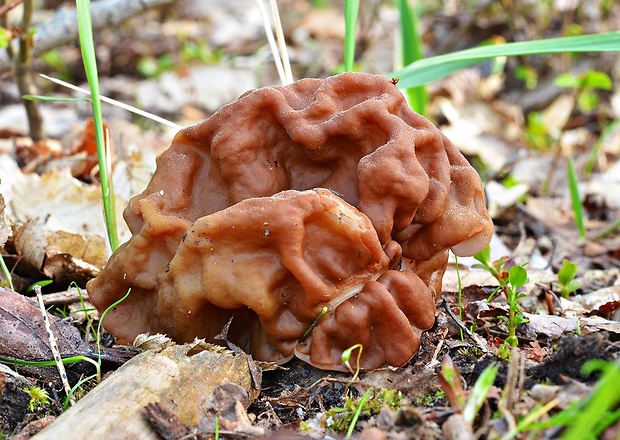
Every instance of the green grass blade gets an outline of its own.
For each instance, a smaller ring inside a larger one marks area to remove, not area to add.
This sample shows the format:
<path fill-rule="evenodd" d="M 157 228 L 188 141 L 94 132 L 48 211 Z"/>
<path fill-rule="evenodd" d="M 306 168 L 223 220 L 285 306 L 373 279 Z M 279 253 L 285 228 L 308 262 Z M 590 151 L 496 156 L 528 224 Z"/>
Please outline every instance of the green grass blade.
<path fill-rule="evenodd" d="M 14 290 L 14 286 L 12 282 L 12 277 L 11 273 L 5 263 L 4 259 L 1 254 L 0 257 L 0 269 L 2 272 L 5 278 L 8 283 L 11 290 Z"/>
<path fill-rule="evenodd" d="M 345 30 L 344 53 L 344 68 L 346 72 L 352 72 L 353 68 L 355 56 L 356 34 L 357 22 L 358 19 L 360 0 L 345 0 Z"/>
<path fill-rule="evenodd" d="M 477 414 L 486 399 L 490 389 L 493 384 L 499 369 L 499 364 L 491 364 L 485 368 L 473 386 L 471 393 L 463 410 L 463 418 L 472 425 Z"/>
<path fill-rule="evenodd" d="M 423 59 L 424 55 L 419 27 L 418 17 L 415 9 L 410 8 L 407 0 L 396 0 L 400 18 L 402 60 L 404 65 L 409 65 L 414 62 Z M 411 87 L 406 89 L 406 94 L 409 104 L 413 110 L 420 114 L 425 114 L 428 101 L 428 93 L 425 86 Z"/>
<path fill-rule="evenodd" d="M 600 152 L 603 146 L 608 139 L 613 136 L 617 129 L 620 125 L 620 120 L 615 120 L 605 127 L 602 132 L 589 154 L 588 159 L 584 167 L 584 173 L 586 176 L 592 173 L 597 163 Z"/>
<path fill-rule="evenodd" d="M 584 224 L 583 213 L 583 207 L 580 196 L 578 186 L 579 183 L 576 168 L 572 157 L 569 157 L 567 163 L 567 168 L 569 187 L 573 210 L 575 218 L 575 223 L 577 227 L 581 240 L 585 240 L 586 236 L 586 232 Z"/>
<path fill-rule="evenodd" d="M 64 101 L 69 102 L 73 102 L 80 101 L 78 102 L 86 101 L 90 101 L 90 98 L 62 97 L 47 96 L 37 95 L 22 95 L 22 99 L 35 101 L 50 102 Z"/>
<path fill-rule="evenodd" d="M 443 55 L 419 60 L 400 70 L 388 74 L 389 77 L 399 77 L 398 87 L 405 88 L 420 86 L 445 77 L 456 71 L 492 58 L 503 56 L 516 56 L 557 53 L 602 52 L 620 51 L 620 31 L 600 34 L 564 37 L 542 40 L 509 43 L 498 45 L 478 47 Z"/>
<path fill-rule="evenodd" d="M 110 179 L 104 135 L 98 75 L 92 29 L 92 23 L 90 11 L 90 0 L 76 0 L 76 4 L 78 23 L 78 31 L 81 50 L 85 71 L 91 93 L 91 98 L 99 167 L 105 221 L 109 242 L 112 250 L 116 250 L 118 246 L 118 235 L 116 226 L 115 199 L 110 183 Z"/>
<path fill-rule="evenodd" d="M 347 432 L 345 439 L 350 439 L 353 433 L 353 431 L 356 425 L 360 415 L 367 400 L 368 400 L 369 396 L 372 391 L 372 386 L 364 394 L 359 402 L 358 406 L 353 417 Z"/>

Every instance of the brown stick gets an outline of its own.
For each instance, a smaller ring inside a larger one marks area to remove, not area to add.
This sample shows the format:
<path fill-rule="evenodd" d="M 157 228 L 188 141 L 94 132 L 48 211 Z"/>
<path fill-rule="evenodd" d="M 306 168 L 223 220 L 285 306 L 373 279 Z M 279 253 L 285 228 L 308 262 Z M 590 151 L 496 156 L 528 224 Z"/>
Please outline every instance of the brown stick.
<path fill-rule="evenodd" d="M 25 0 L 14 0 L 5 4 L 0 7 L 0 17 L 1 17 L 5 16 L 8 12 L 17 6 Z"/>
<path fill-rule="evenodd" d="M 33 0 L 25 0 L 21 25 L 21 34 L 19 40 L 19 51 L 14 63 L 14 70 L 15 80 L 21 96 L 28 95 L 37 95 L 36 88 L 32 74 L 31 68 L 32 64 L 32 54 L 33 36 L 30 31 L 33 8 Z M 34 142 L 39 141 L 45 138 L 45 133 L 43 119 L 39 109 L 39 102 L 23 99 L 23 103 L 26 111 L 30 130 L 30 136 Z"/>

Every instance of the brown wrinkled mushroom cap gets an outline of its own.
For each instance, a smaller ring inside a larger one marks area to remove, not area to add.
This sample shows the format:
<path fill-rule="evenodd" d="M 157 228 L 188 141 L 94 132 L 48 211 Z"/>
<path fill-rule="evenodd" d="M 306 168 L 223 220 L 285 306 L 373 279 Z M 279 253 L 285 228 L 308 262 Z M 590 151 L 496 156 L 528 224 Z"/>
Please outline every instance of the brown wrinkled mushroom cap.
<path fill-rule="evenodd" d="M 229 340 L 259 359 L 283 362 L 295 355 L 320 368 L 342 370 L 341 352 L 355 344 L 363 344 L 362 369 L 404 365 L 419 349 L 421 331 L 431 328 L 450 247 L 458 255 L 471 255 L 486 247 L 494 229 L 486 211 L 480 178 L 459 152 L 428 120 L 410 110 L 398 89 L 387 78 L 368 74 L 348 73 L 322 80 L 309 78 L 284 87 L 267 87 L 246 93 L 202 123 L 180 131 L 158 161 L 157 170 L 145 192 L 133 198 L 124 216 L 134 236 L 114 253 L 103 272 L 88 284 L 89 297 L 101 312 L 132 289 L 129 298 L 106 314 L 105 328 L 127 343 L 141 332 L 163 332 L 181 343 L 199 337 L 211 340 Z M 307 337 L 299 341 L 326 306 L 327 311 Z"/>

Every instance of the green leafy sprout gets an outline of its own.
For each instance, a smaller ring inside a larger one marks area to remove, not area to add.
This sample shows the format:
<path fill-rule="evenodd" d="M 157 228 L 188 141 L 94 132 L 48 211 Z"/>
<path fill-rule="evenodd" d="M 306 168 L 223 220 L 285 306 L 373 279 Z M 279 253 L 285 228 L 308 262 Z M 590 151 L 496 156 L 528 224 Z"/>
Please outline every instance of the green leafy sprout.
<path fill-rule="evenodd" d="M 508 336 L 500 347 L 500 357 L 507 359 L 510 355 L 510 348 L 518 346 L 519 342 L 516 333 L 517 326 L 527 321 L 518 303 L 519 300 L 526 296 L 524 292 L 524 287 L 529 281 L 527 273 L 523 265 L 517 265 L 511 260 L 506 258 L 502 258 L 496 261 L 491 261 L 490 252 L 490 247 L 488 246 L 473 257 L 480 262 L 472 266 L 486 270 L 498 280 L 499 285 L 487 300 L 490 301 L 498 292 L 502 292 L 505 296 L 509 309 L 508 318 L 501 316 L 497 319 L 504 321 L 508 328 Z"/>
<path fill-rule="evenodd" d="M 586 231 L 584 221 L 583 206 L 580 195 L 578 186 L 579 186 L 578 174 L 575 166 L 573 158 L 569 156 L 567 163 L 567 170 L 569 189 L 574 215 L 575 224 L 579 233 L 580 239 L 583 242 L 586 238 Z"/>
<path fill-rule="evenodd" d="M 581 283 L 574 280 L 578 272 L 579 268 L 578 264 L 572 262 L 568 259 L 564 259 L 561 267 L 558 272 L 558 281 L 554 283 L 554 286 L 559 289 L 562 297 L 566 298 L 581 287 Z"/>
<path fill-rule="evenodd" d="M 570 73 L 566 73 L 558 76 L 554 82 L 555 85 L 561 87 L 575 89 L 577 93 L 577 104 L 579 109 L 585 112 L 590 112 L 596 108 L 600 101 L 599 95 L 595 92 L 599 90 L 607 91 L 612 90 L 613 84 L 611 79 L 607 73 L 591 70 L 579 75 L 574 75 Z"/>
<path fill-rule="evenodd" d="M 90 0 L 76 0 L 78 23 L 78 31 L 81 51 L 91 96 L 90 100 L 92 108 L 98 159 L 100 180 L 105 221 L 109 244 L 112 250 L 116 250 L 119 246 L 118 233 L 116 224 L 115 201 L 109 162 L 109 146 L 105 139 L 97 67 L 92 29 L 92 22 L 90 10 Z"/>

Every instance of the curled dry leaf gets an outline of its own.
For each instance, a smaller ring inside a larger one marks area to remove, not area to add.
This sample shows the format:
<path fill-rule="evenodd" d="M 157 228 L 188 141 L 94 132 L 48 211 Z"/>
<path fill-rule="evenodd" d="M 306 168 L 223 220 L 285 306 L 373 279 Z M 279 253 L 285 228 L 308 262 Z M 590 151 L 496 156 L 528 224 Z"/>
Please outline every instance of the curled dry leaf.
<path fill-rule="evenodd" d="M 45 229 L 51 231 L 64 231 L 68 233 L 80 235 L 98 235 L 102 237 L 106 236 L 101 205 L 101 188 L 95 185 L 87 185 L 72 177 L 69 169 L 54 169 L 40 175 L 36 174 L 23 174 L 11 157 L 0 154 L 0 174 L 2 178 L 0 190 L 5 199 L 6 207 L 6 219 L 9 223 L 20 225 L 31 219 L 35 219 L 45 225 Z M 128 232 L 124 226 L 120 213 L 124 205 L 124 201 L 117 197 L 116 206 L 119 213 L 117 221 L 121 238 L 128 236 Z"/>
<path fill-rule="evenodd" d="M 11 290 L 0 287 L 0 356 L 15 358 L 30 361 L 53 360 L 53 356 L 44 324 L 44 319 L 39 308 L 22 295 Z M 60 320 L 52 315 L 46 314 L 57 342 L 58 348 L 62 357 L 67 357 L 79 354 L 94 354 L 94 349 L 83 341 L 77 328 L 69 322 Z M 43 380 L 52 381 L 57 379 L 58 373 L 55 367 L 29 368 L 29 373 Z"/>
<path fill-rule="evenodd" d="M 73 281 L 82 285 L 87 281 L 98 274 L 105 263 L 106 251 L 104 238 L 97 235 L 85 235 L 73 234 L 62 231 L 47 231 L 44 226 L 30 219 L 16 231 L 14 241 L 16 250 L 21 259 L 20 264 L 28 266 L 35 271 L 41 273 L 59 283 L 69 283 Z"/>
<path fill-rule="evenodd" d="M 268 87 L 249 92 L 202 123 L 179 132 L 166 152 L 158 160 L 158 168 L 146 191 L 132 199 L 124 215 L 133 237 L 112 256 L 103 272 L 88 285 L 90 299 L 102 311 L 133 289 L 129 297 L 106 315 L 105 328 L 129 343 L 140 332 L 161 332 L 178 341 L 192 341 L 196 336 L 212 340 L 224 333 L 228 340 L 260 360 L 285 362 L 295 355 L 320 368 L 344 370 L 340 354 L 354 344 L 363 344 L 362 369 L 404 365 L 419 349 L 421 332 L 434 324 L 435 305 L 450 249 L 459 256 L 472 255 L 487 246 L 494 228 L 487 213 L 480 178 L 455 147 L 433 124 L 409 109 L 402 94 L 389 79 L 374 75 L 349 73 L 325 79 L 305 79 L 284 87 Z"/>

